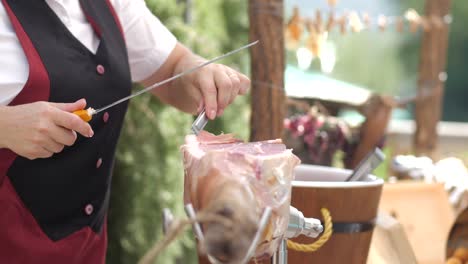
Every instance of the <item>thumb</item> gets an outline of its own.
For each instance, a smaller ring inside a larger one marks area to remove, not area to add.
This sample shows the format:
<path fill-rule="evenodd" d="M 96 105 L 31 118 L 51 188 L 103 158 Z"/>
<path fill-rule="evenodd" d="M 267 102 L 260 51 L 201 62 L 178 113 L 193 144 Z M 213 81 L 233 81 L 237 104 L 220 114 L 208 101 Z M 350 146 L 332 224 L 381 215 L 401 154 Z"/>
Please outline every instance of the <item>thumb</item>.
<path fill-rule="evenodd" d="M 81 99 L 73 103 L 51 103 L 52 105 L 53 106 L 61 110 L 68 112 L 72 112 L 77 110 L 81 110 L 85 108 L 86 106 L 86 101 L 85 99 Z"/>

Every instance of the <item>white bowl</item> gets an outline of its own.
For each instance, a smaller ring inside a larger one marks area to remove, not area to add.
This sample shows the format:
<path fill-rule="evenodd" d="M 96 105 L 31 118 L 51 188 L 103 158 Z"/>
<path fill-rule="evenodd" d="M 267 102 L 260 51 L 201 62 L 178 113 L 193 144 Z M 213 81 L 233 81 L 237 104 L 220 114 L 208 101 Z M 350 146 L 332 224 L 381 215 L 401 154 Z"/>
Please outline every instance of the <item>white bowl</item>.
<path fill-rule="evenodd" d="M 296 167 L 295 172 L 295 179 L 292 183 L 293 187 L 327 188 L 357 188 L 378 186 L 383 185 L 384 181 L 381 179 L 373 175 L 369 175 L 362 180 L 361 181 L 345 182 L 345 179 L 350 175 L 352 171 L 338 168 L 312 165 L 302 164 Z"/>

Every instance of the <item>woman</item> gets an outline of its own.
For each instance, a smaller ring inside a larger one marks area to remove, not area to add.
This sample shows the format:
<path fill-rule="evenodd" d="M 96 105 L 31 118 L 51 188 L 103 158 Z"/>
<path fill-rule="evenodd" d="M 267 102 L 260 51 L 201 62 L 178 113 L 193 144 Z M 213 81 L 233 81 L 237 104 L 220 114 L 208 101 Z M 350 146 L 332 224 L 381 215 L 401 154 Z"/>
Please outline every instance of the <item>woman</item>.
<path fill-rule="evenodd" d="M 142 0 L 49 0 L 41 1 L 19 0 L 2 0 L 0 7 L 0 52 L 1 56 L 0 85 L 0 263 L 104 263 L 106 247 L 106 217 L 109 199 L 112 168 L 116 146 L 128 103 L 123 103 L 94 116 L 89 124 L 70 112 L 90 106 L 98 108 L 130 94 L 132 81 L 147 86 L 199 64 L 205 60 L 188 51 L 150 12 Z M 238 94 L 246 93 L 249 86 L 248 78 L 226 66 L 213 64 L 153 91 L 163 101 L 189 113 L 198 113 L 204 106 L 210 119 L 222 114 L 225 107 L 231 103 Z"/>

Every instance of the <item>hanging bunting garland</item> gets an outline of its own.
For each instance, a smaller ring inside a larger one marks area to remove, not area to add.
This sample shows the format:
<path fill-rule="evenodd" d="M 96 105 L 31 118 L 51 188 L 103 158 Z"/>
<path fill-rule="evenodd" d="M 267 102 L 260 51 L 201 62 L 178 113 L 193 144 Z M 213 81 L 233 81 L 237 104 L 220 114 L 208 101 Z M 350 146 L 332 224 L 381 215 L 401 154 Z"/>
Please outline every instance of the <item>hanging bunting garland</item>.
<path fill-rule="evenodd" d="M 298 47 L 304 30 L 303 20 L 300 15 L 298 6 L 293 9 L 293 14 L 286 26 L 286 31 L 285 29 L 286 34 L 285 39 L 286 37 L 286 46 L 291 49 L 294 49 Z"/>
<path fill-rule="evenodd" d="M 362 31 L 364 27 L 362 22 L 357 12 L 353 11 L 354 12 L 351 12 L 348 18 L 350 27 L 353 33 L 358 33 Z"/>
<path fill-rule="evenodd" d="M 410 31 L 413 33 L 415 33 L 418 29 L 421 24 L 421 18 L 417 12 L 413 9 L 408 9 L 405 13 L 404 17 L 409 21 L 410 27 Z"/>
<path fill-rule="evenodd" d="M 309 32 L 309 38 L 308 36 L 306 47 L 311 51 L 314 56 L 320 58 L 321 56 L 324 44 L 326 42 L 327 36 L 328 34 L 321 29 L 317 24 L 316 21 L 310 20 L 308 21 L 307 22 L 307 28 Z"/>
<path fill-rule="evenodd" d="M 365 28 L 370 28 L 372 20 L 371 22 L 371 18 L 368 13 L 364 12 L 362 16 L 363 17 L 363 21 Z"/>
<path fill-rule="evenodd" d="M 358 33 L 375 28 L 381 32 L 386 32 L 392 25 L 397 33 L 402 33 L 407 30 L 412 33 L 416 33 L 420 30 L 427 32 L 433 30 L 439 30 L 445 27 L 452 22 L 452 18 L 449 14 L 442 17 L 432 16 L 428 17 L 419 15 L 415 9 L 409 9 L 401 16 L 388 16 L 381 14 L 374 18 L 365 12 L 360 15 L 357 11 L 344 12 L 339 14 L 335 8 L 337 0 L 326 0 L 330 8 L 326 13 L 317 9 L 310 19 L 301 16 L 299 8 L 295 6 L 291 17 L 285 25 L 285 42 L 287 50 L 294 50 L 302 68 L 308 68 L 311 62 L 315 58 L 320 59 L 322 70 L 329 72 L 333 70 L 336 59 L 334 44 L 327 40 L 329 33 L 336 29 L 342 35 L 347 35 L 348 28 L 352 33 Z"/>
<path fill-rule="evenodd" d="M 335 8 L 337 1 L 327 0 L 330 7 L 328 13 L 327 20 L 321 10 L 316 10 L 313 20 L 307 20 L 300 16 L 298 6 L 294 7 L 292 15 L 286 26 L 286 30 L 285 35 L 288 49 L 297 49 L 306 32 L 308 33 L 307 40 L 307 45 L 315 56 L 320 56 L 321 47 L 326 39 L 327 33 L 331 32 L 334 28 L 338 28 L 339 32 L 343 35 L 347 34 L 348 26 L 352 33 L 358 33 L 366 29 L 370 29 L 374 26 L 373 20 L 367 13 L 363 13 L 361 16 L 355 11 L 345 13 L 337 16 Z M 382 14 L 377 16 L 375 25 L 381 32 L 385 32 L 390 25 L 394 25 L 397 32 L 402 33 L 407 27 L 411 33 L 416 33 L 421 29 L 426 32 L 443 28 L 443 27 L 452 22 L 451 16 L 437 17 L 435 16 L 427 17 L 419 15 L 415 9 L 408 9 L 403 16 L 393 17 L 386 16 Z"/>
<path fill-rule="evenodd" d="M 326 32 L 330 32 L 335 25 L 336 21 L 335 20 L 335 15 L 333 11 L 331 12 L 330 12 L 327 23 L 326 28 Z"/>
<path fill-rule="evenodd" d="M 346 33 L 346 23 L 347 25 L 346 15 L 343 15 L 339 20 L 340 32 L 343 35 L 347 34 Z"/>
<path fill-rule="evenodd" d="M 384 32 L 386 29 L 388 23 L 387 19 L 388 18 L 383 15 L 379 15 L 378 18 L 378 26 L 380 30 L 380 31 Z"/>
<path fill-rule="evenodd" d="M 336 6 L 337 2 L 337 0 L 327 0 L 328 5 L 333 8 L 334 7 Z"/>

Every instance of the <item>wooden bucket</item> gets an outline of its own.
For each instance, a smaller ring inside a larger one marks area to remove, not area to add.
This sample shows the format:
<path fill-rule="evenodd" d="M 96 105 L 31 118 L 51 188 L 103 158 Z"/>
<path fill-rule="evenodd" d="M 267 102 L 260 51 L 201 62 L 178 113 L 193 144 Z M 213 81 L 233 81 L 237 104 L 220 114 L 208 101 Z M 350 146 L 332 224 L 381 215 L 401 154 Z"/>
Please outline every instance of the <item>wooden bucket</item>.
<path fill-rule="evenodd" d="M 319 249 L 315 252 L 309 253 L 300 252 L 288 249 L 288 262 L 296 264 L 302 263 L 353 264 L 362 264 L 366 263 L 370 247 L 374 224 L 376 218 L 383 185 L 384 181 L 372 175 L 368 176 L 364 181 L 354 182 L 343 182 L 352 171 L 328 167 L 309 165 L 299 165 L 296 170 L 296 176 L 293 184 L 291 205 L 303 212 L 305 217 L 311 217 L 323 220 L 320 210 L 326 207 L 330 212 L 334 227 L 334 231 L 330 239 Z M 312 243 L 316 240 L 300 236 L 292 241 L 308 244 Z"/>

